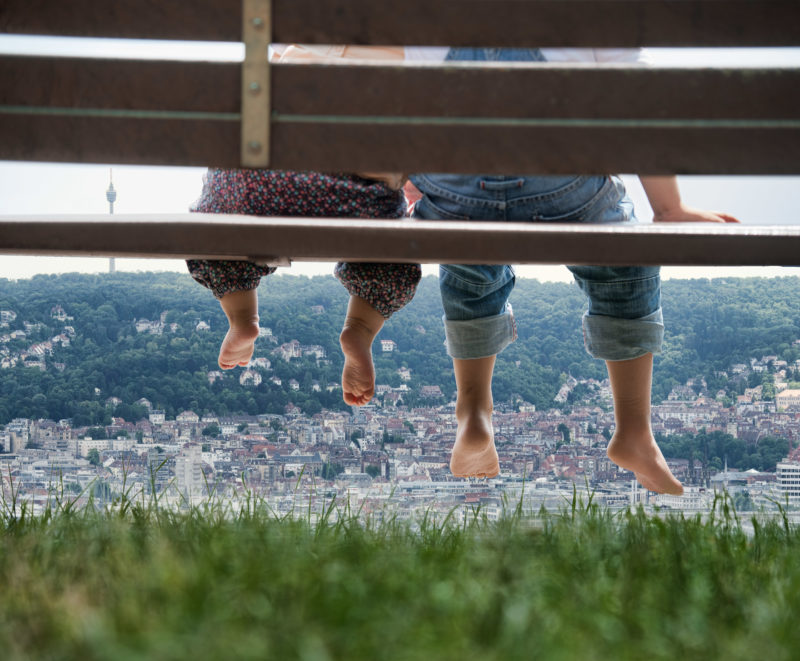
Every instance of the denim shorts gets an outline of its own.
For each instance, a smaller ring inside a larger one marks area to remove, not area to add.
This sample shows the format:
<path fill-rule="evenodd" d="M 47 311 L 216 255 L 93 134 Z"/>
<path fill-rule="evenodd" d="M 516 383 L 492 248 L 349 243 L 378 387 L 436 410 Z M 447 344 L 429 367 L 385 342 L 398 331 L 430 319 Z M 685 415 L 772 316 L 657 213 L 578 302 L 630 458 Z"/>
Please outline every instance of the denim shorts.
<path fill-rule="evenodd" d="M 620 179 L 612 176 L 500 176 L 434 174 L 421 174 L 410 177 L 424 195 L 414 207 L 414 217 L 424 219 L 597 223 L 636 222 L 632 204 Z M 569 266 L 575 280 L 587 297 L 589 306 L 583 318 L 585 345 L 591 355 L 606 360 L 625 360 L 660 351 L 663 338 L 663 322 L 660 301 L 660 267 L 644 266 L 609 267 L 605 266 Z M 439 278 L 448 352 L 453 358 L 470 359 L 495 355 L 516 338 L 516 329 L 508 298 L 516 282 L 513 269 L 510 265 L 441 265 Z"/>

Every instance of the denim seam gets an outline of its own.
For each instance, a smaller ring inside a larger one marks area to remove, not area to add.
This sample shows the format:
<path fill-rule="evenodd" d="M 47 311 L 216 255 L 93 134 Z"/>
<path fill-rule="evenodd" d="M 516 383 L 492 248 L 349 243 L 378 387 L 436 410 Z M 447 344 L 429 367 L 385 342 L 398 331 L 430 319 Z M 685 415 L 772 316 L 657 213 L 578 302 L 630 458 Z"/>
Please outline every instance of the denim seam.
<path fill-rule="evenodd" d="M 599 205 L 606 204 L 618 193 L 612 181 L 609 177 L 599 191 L 589 200 L 580 207 L 568 213 L 555 216 L 543 216 L 537 215 L 533 216 L 533 219 L 548 222 L 557 222 L 563 219 L 569 219 L 573 222 L 580 222 L 590 215 L 592 210 Z"/>
<path fill-rule="evenodd" d="M 579 187 L 587 182 L 588 178 L 585 176 L 578 176 L 572 182 L 552 191 L 535 195 L 515 198 L 507 203 L 510 205 L 517 206 L 525 204 L 550 201 L 572 192 Z"/>
<path fill-rule="evenodd" d="M 507 280 L 502 277 L 490 282 L 477 282 L 465 279 L 455 274 L 450 271 L 447 271 L 447 277 L 456 280 L 461 283 L 474 287 L 477 285 L 481 287 L 482 289 L 491 287 Z M 515 276 L 512 268 L 512 278 L 516 277 Z M 447 266 L 446 264 L 441 266 Z"/>
<path fill-rule="evenodd" d="M 658 275 L 649 276 L 645 277 L 627 279 L 623 281 L 619 280 L 607 281 L 593 281 L 590 286 L 617 285 L 624 283 L 634 283 L 650 281 L 660 278 L 660 274 Z"/>
<path fill-rule="evenodd" d="M 430 206 L 437 215 L 444 216 L 443 220 L 470 220 L 469 215 L 463 215 L 455 214 L 444 209 L 437 205 L 427 195 L 416 204 L 422 203 L 422 206 Z"/>
<path fill-rule="evenodd" d="M 429 192 L 454 202 L 475 206 L 491 208 L 499 208 L 498 201 L 507 206 L 516 206 L 533 203 L 550 201 L 573 191 L 587 181 L 587 177 L 579 176 L 569 183 L 555 190 L 540 194 L 516 198 L 509 200 L 490 200 L 462 195 L 441 187 L 433 182 L 424 174 L 419 174 L 414 176 L 424 182 L 426 190 L 422 192 Z"/>

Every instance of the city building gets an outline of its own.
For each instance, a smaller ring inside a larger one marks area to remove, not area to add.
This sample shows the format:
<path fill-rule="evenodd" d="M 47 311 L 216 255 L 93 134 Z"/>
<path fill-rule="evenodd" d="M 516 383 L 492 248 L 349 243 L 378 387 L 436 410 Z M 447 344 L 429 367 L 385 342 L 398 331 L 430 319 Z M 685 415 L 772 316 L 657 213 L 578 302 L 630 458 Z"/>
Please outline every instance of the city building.
<path fill-rule="evenodd" d="M 781 494 L 789 499 L 790 503 L 794 502 L 796 505 L 800 500 L 800 462 L 782 462 L 777 464 L 776 468 L 778 484 Z"/>

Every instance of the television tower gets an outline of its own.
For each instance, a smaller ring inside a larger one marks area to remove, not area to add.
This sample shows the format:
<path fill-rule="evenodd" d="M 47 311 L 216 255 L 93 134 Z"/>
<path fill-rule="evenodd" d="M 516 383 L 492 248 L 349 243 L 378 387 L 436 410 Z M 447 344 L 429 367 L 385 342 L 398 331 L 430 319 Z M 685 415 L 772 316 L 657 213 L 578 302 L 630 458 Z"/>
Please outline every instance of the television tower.
<path fill-rule="evenodd" d="M 109 172 L 110 178 L 109 186 L 106 192 L 106 198 L 109 204 L 109 213 L 113 216 L 114 210 L 114 205 L 117 195 L 113 185 L 113 172 L 111 168 Z M 109 273 L 115 273 L 115 258 L 111 257 L 109 260 Z"/>

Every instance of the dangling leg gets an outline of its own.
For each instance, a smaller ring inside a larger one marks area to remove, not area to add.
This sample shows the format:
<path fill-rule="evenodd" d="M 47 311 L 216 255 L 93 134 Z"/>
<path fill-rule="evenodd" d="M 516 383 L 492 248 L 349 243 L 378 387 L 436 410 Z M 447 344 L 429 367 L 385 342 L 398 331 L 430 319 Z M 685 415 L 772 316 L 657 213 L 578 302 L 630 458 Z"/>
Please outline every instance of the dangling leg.
<path fill-rule="evenodd" d="M 256 290 L 262 277 L 274 272 L 275 268 L 246 261 L 228 260 L 187 260 L 187 266 L 191 276 L 200 284 L 210 290 L 219 301 L 229 323 L 229 328 L 220 348 L 218 363 L 222 369 L 232 369 L 238 366 L 246 366 L 252 357 L 255 341 L 259 335 L 258 299 Z M 191 207 L 190 211 L 208 213 L 235 213 L 251 215 L 267 215 L 280 212 L 286 213 L 286 209 L 272 207 L 288 196 L 280 193 L 292 179 L 293 173 L 264 170 L 209 169 L 203 178 L 203 189 L 200 197 Z"/>
<path fill-rule="evenodd" d="M 441 265 L 439 282 L 444 312 L 445 333 L 448 353 L 452 357 L 457 390 L 456 414 L 458 426 L 450 463 L 452 474 L 461 477 L 495 477 L 499 472 L 499 463 L 494 441 L 492 423 L 492 378 L 496 357 L 516 336 L 512 311 L 507 301 L 515 282 L 513 270 L 506 265 Z"/>
<path fill-rule="evenodd" d="M 256 289 L 229 292 L 220 298 L 220 304 L 229 322 L 229 328 L 220 348 L 218 363 L 222 369 L 232 369 L 238 366 L 248 366 L 254 351 L 254 344 L 259 334 L 258 298 Z"/>
<path fill-rule="evenodd" d="M 232 369 L 238 366 L 247 366 L 252 356 L 255 342 L 259 333 L 259 324 L 257 288 L 261 278 L 274 272 L 274 267 L 260 266 L 251 262 L 227 260 L 187 260 L 187 266 L 191 276 L 199 283 L 209 289 L 219 301 L 229 323 L 229 329 L 221 345 L 218 360 L 219 366 L 223 369 Z"/>
<path fill-rule="evenodd" d="M 660 493 L 679 495 L 683 493 L 683 486 L 672 474 L 652 434 L 650 423 L 651 399 L 651 387 L 653 356 L 649 353 L 631 360 L 606 361 L 613 397 L 616 429 L 607 449 L 608 457 L 616 464 L 634 473 L 638 481 L 647 489 Z"/>
<path fill-rule="evenodd" d="M 369 402 L 374 395 L 375 385 L 375 372 L 371 353 L 373 340 L 384 324 L 384 318 L 362 298 L 355 296 L 350 296 L 347 313 L 340 336 L 340 343 L 345 359 L 342 377 L 343 400 L 350 405 L 361 406 Z"/>
<path fill-rule="evenodd" d="M 454 372 L 457 388 L 456 416 L 458 423 L 455 443 L 452 450 L 450 468 L 453 475 L 459 477 L 493 477 L 499 474 L 499 463 L 498 456 L 494 443 L 492 420 L 493 403 L 491 385 L 496 355 L 474 359 L 453 359 Z"/>
<path fill-rule="evenodd" d="M 663 339 L 663 320 L 660 302 L 660 276 L 658 267 L 625 267 L 569 266 L 577 282 L 588 298 L 589 308 L 583 319 L 585 344 L 590 354 L 606 361 L 614 402 L 616 429 L 607 449 L 608 457 L 618 465 L 633 472 L 643 486 L 658 493 L 682 494 L 683 488 L 671 473 L 651 431 L 650 418 L 653 354 L 661 350 Z"/>
<path fill-rule="evenodd" d="M 340 343 L 345 360 L 342 376 L 343 398 L 346 404 L 361 406 L 367 404 L 374 395 L 375 383 L 375 374 L 372 356 L 372 343 L 386 320 L 394 313 L 406 305 L 413 297 L 421 276 L 421 267 L 415 264 L 345 263 L 337 263 L 334 273 L 350 294 L 347 312 L 340 338 Z"/>

